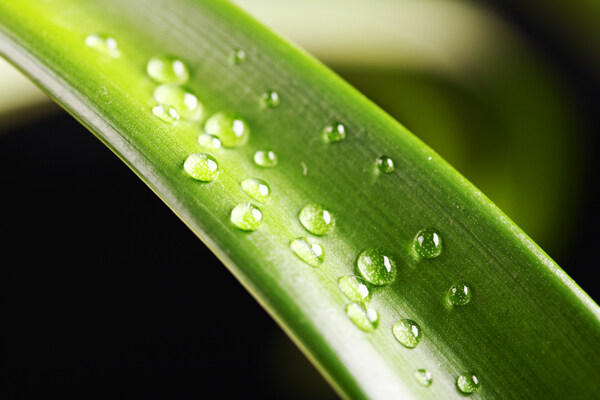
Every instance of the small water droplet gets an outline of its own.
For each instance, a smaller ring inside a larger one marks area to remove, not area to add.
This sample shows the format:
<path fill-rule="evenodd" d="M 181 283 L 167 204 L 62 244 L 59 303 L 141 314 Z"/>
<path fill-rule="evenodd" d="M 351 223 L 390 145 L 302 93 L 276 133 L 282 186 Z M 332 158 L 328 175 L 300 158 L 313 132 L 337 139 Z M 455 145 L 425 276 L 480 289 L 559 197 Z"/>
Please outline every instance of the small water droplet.
<path fill-rule="evenodd" d="M 310 232 L 316 235 L 326 235 L 334 229 L 335 225 L 335 218 L 332 213 L 322 206 L 321 205 L 309 203 L 303 207 L 299 214 L 299 219 L 302 225 Z"/>
<path fill-rule="evenodd" d="M 390 173 L 394 171 L 395 170 L 395 166 L 394 161 L 390 158 L 386 156 L 382 156 L 377 159 L 376 164 L 379 170 L 384 173 Z"/>
<path fill-rule="evenodd" d="M 346 275 L 348 276 L 343 276 L 338 279 L 338 285 L 343 294 L 350 300 L 358 304 L 365 303 L 369 302 L 371 298 L 371 294 L 367 285 L 365 281 L 360 277 L 353 275 Z"/>
<path fill-rule="evenodd" d="M 229 58 L 231 63 L 235 65 L 237 65 L 241 64 L 246 61 L 247 57 L 247 56 L 244 50 L 240 49 L 234 49 L 231 53 Z"/>
<path fill-rule="evenodd" d="M 181 118 L 188 120 L 197 120 L 201 118 L 203 113 L 203 106 L 198 100 L 196 96 L 187 90 L 175 84 L 163 84 L 156 88 L 153 94 L 154 99 L 160 104 L 165 105 L 169 105 L 175 108 L 178 112 Z"/>
<path fill-rule="evenodd" d="M 392 328 L 392 331 L 396 339 L 405 347 L 411 349 L 416 347 L 419 343 L 421 339 L 421 331 L 419 325 L 415 322 L 409 319 L 404 319 L 395 323 Z"/>
<path fill-rule="evenodd" d="M 479 390 L 481 384 L 477 376 L 471 373 L 462 373 L 457 379 L 456 383 L 458 390 L 464 394 L 471 394 Z"/>
<path fill-rule="evenodd" d="M 418 232 L 414 240 L 414 249 L 421 257 L 429 259 L 437 257 L 441 254 L 442 248 L 442 239 L 440 235 L 432 228 L 425 228 Z"/>
<path fill-rule="evenodd" d="M 428 371 L 424 369 L 419 369 L 414 372 L 414 376 L 418 383 L 423 386 L 428 387 L 432 385 L 433 379 L 432 374 Z"/>
<path fill-rule="evenodd" d="M 86 37 L 85 42 L 87 46 L 105 54 L 111 57 L 117 57 L 121 54 L 118 48 L 118 43 L 114 37 L 108 35 L 102 34 L 93 34 Z"/>
<path fill-rule="evenodd" d="M 327 126 L 324 130 L 324 137 L 325 141 L 330 143 L 342 141 L 346 138 L 346 128 L 343 124 L 339 123 L 334 123 L 333 125 Z"/>
<path fill-rule="evenodd" d="M 157 82 L 162 83 L 172 83 L 183 84 L 187 82 L 189 78 L 189 70 L 185 63 L 176 57 L 165 55 L 152 57 L 147 64 L 147 72 L 150 77 Z"/>
<path fill-rule="evenodd" d="M 179 114 L 175 108 L 171 106 L 159 104 L 152 109 L 153 114 L 164 122 L 172 124 L 179 120 Z"/>
<path fill-rule="evenodd" d="M 243 191 L 253 199 L 262 203 L 266 203 L 270 200 L 271 196 L 271 191 L 269 185 L 263 180 L 255 178 L 248 178 L 241 183 L 241 187 Z"/>
<path fill-rule="evenodd" d="M 461 284 L 456 284 L 452 285 L 448 292 L 448 299 L 451 305 L 460 306 L 465 305 L 469 303 L 472 297 L 472 290 L 468 285 L 464 283 L 459 283 Z"/>
<path fill-rule="evenodd" d="M 357 260 L 357 266 L 360 273 L 365 280 L 371 284 L 380 286 L 389 284 L 395 280 L 397 269 L 394 260 L 381 249 L 377 248 L 372 248 L 362 251 Z"/>
<path fill-rule="evenodd" d="M 205 153 L 196 153 L 189 156 L 184 163 L 184 170 L 193 178 L 200 181 L 208 182 L 215 180 L 218 174 L 218 165 L 216 159 L 210 155 Z"/>
<path fill-rule="evenodd" d="M 258 150 L 254 155 L 254 161 L 258 166 L 265 167 L 273 167 L 277 165 L 278 161 L 277 155 L 273 151 L 269 150 Z"/>
<path fill-rule="evenodd" d="M 218 150 L 220 149 L 222 145 L 221 140 L 217 137 L 209 134 L 203 133 L 205 134 L 201 134 L 198 138 L 198 141 L 199 145 L 205 148 L 213 150 Z"/>
<path fill-rule="evenodd" d="M 246 231 L 256 231 L 261 224 L 263 215 L 260 209 L 253 205 L 248 203 L 243 203 L 235 206 L 231 212 L 230 220 L 235 226 L 241 230 Z"/>
<path fill-rule="evenodd" d="M 232 112 L 218 112 L 210 117 L 206 122 L 204 128 L 206 133 L 216 136 L 221 140 L 223 146 L 230 148 L 242 146 L 246 143 L 249 137 L 250 130 L 246 121 L 236 114 Z"/>
<path fill-rule="evenodd" d="M 379 316 L 377 311 L 367 305 L 363 304 L 352 303 L 347 305 L 345 310 L 347 315 L 350 319 L 357 327 L 366 332 L 370 332 L 374 331 L 377 327 L 379 323 Z"/>
<path fill-rule="evenodd" d="M 319 267 L 322 263 L 324 259 L 324 251 L 323 247 L 312 238 L 298 238 L 290 241 L 290 246 L 293 252 L 301 259 L 308 264 L 314 267 Z"/>
<path fill-rule="evenodd" d="M 267 90 L 261 97 L 261 98 L 265 106 L 272 108 L 279 106 L 280 102 L 280 98 L 278 93 L 277 92 L 272 90 Z"/>

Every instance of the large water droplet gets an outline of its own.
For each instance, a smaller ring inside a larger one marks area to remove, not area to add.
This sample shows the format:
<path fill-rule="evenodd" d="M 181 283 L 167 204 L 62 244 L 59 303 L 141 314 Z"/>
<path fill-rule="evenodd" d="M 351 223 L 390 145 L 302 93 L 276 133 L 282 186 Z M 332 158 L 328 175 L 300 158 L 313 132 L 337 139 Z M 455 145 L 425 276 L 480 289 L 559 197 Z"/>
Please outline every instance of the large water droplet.
<path fill-rule="evenodd" d="M 222 145 L 221 140 L 217 137 L 209 134 L 203 133 L 205 134 L 201 134 L 198 138 L 198 141 L 199 145 L 205 148 L 212 150 L 218 150 L 220 149 Z"/>
<path fill-rule="evenodd" d="M 235 226 L 241 230 L 246 231 L 256 231 L 260 225 L 262 221 L 263 216 L 261 210 L 251 204 L 247 203 L 243 203 L 235 206 L 231 213 L 230 220 Z"/>
<path fill-rule="evenodd" d="M 395 323 L 392 328 L 392 331 L 395 337 L 404 347 L 412 349 L 417 346 L 421 339 L 421 331 L 419 325 L 415 322 L 409 319 L 404 319 Z"/>
<path fill-rule="evenodd" d="M 376 164 L 379 170 L 384 173 L 390 173 L 394 171 L 395 169 L 395 165 L 393 160 L 389 157 L 385 156 L 382 156 L 377 159 Z"/>
<path fill-rule="evenodd" d="M 334 124 L 326 127 L 323 132 L 325 141 L 330 143 L 342 141 L 346 138 L 346 128 L 343 124 L 339 123 L 334 123 Z"/>
<path fill-rule="evenodd" d="M 425 228 L 418 232 L 414 240 L 414 248 L 417 254 L 419 254 L 421 257 L 429 259 L 437 257 L 441 254 L 442 248 L 442 239 L 440 235 L 432 228 Z"/>
<path fill-rule="evenodd" d="M 477 376 L 471 373 L 462 373 L 457 379 L 456 383 L 458 390 L 464 394 L 471 394 L 479 390 L 481 384 Z"/>
<path fill-rule="evenodd" d="M 377 327 L 379 323 L 379 316 L 376 310 L 372 309 L 368 305 L 362 304 L 353 303 L 346 306 L 346 313 L 350 319 L 357 327 L 366 332 L 370 332 L 374 331 Z"/>
<path fill-rule="evenodd" d="M 176 123 L 179 119 L 179 114 L 175 108 L 169 105 L 164 105 L 160 104 L 152 108 L 153 114 L 164 122 L 171 124 Z"/>
<path fill-rule="evenodd" d="M 254 161 L 258 166 L 265 167 L 273 167 L 277 165 L 278 161 L 277 155 L 273 151 L 269 150 L 258 150 L 254 155 Z"/>
<path fill-rule="evenodd" d="M 204 128 L 206 133 L 216 136 L 221 140 L 223 146 L 231 148 L 244 145 L 248 141 L 250 130 L 248 124 L 238 115 L 232 112 L 220 112 L 211 116 L 206 122 Z"/>
<path fill-rule="evenodd" d="M 335 218 L 331 212 L 330 212 L 322 206 L 317 204 L 308 204 L 299 212 L 299 219 L 303 226 L 310 232 L 316 235 L 326 235 L 334 229 L 335 225 Z"/>
<path fill-rule="evenodd" d="M 184 170 L 193 178 L 200 181 L 207 182 L 215 180 L 218 174 L 218 165 L 216 159 L 210 155 L 205 153 L 196 153 L 189 156 L 184 163 Z"/>
<path fill-rule="evenodd" d="M 428 371 L 424 369 L 419 369 L 414 372 L 414 376 L 417 382 L 421 385 L 427 387 L 431 386 L 433 379 L 432 374 Z"/>
<path fill-rule="evenodd" d="M 203 107 L 195 95 L 180 86 L 173 84 L 163 84 L 156 88 L 153 94 L 154 99 L 160 104 L 165 105 L 169 105 L 175 108 L 183 119 L 190 120 L 197 120 L 201 118 L 203 113 Z"/>
<path fill-rule="evenodd" d="M 462 283 L 452 285 L 448 292 L 448 299 L 451 304 L 456 306 L 460 306 L 465 305 L 469 303 L 472 297 L 472 290 L 466 283 Z"/>
<path fill-rule="evenodd" d="M 103 34 L 93 34 L 86 37 L 85 42 L 87 46 L 107 55 L 113 57 L 117 57 L 121 54 L 118 48 L 118 44 L 115 38 L 111 36 Z"/>
<path fill-rule="evenodd" d="M 280 102 L 280 98 L 278 93 L 277 92 L 272 90 L 267 90 L 261 97 L 261 98 L 265 106 L 272 108 L 279 106 Z"/>
<path fill-rule="evenodd" d="M 271 196 L 271 191 L 269 185 L 263 180 L 255 178 L 248 178 L 241 183 L 241 187 L 243 191 L 253 199 L 262 203 L 266 203 L 270 200 Z"/>
<path fill-rule="evenodd" d="M 376 285 L 388 285 L 395 280 L 397 269 L 394 260 L 381 249 L 377 248 L 370 248 L 362 252 L 357 259 L 357 266 L 360 273 L 365 280 L 370 283 Z"/>
<path fill-rule="evenodd" d="M 173 83 L 182 84 L 187 82 L 189 78 L 189 70 L 183 61 L 175 57 L 167 55 L 160 56 L 156 56 L 150 59 L 147 64 L 147 72 L 150 77 L 157 82 L 162 83 Z"/>
<path fill-rule="evenodd" d="M 229 59 L 232 64 L 237 65 L 241 64 L 246 61 L 247 57 L 247 56 L 244 50 L 240 49 L 234 49 L 231 53 Z"/>
<path fill-rule="evenodd" d="M 343 276 L 338 279 L 338 285 L 343 294 L 350 300 L 358 304 L 365 303 L 369 302 L 371 298 L 371 294 L 367 285 L 365 281 L 361 278 L 357 276 L 353 275 L 346 275 L 348 276 Z"/>
<path fill-rule="evenodd" d="M 298 238 L 290 241 L 290 247 L 295 254 L 301 259 L 308 264 L 314 267 L 319 267 L 322 263 L 324 259 L 324 251 L 323 247 L 319 244 L 312 238 Z"/>

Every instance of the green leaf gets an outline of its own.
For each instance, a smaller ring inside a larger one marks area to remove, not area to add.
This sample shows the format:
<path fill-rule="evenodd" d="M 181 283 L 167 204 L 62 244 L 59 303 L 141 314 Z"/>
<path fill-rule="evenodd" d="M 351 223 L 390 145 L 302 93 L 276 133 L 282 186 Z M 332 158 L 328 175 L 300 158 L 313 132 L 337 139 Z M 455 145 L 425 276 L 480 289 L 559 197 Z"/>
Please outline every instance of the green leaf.
<path fill-rule="evenodd" d="M 40 1 L 26 0 L 0 3 L 0 52 L 20 68 L 121 157 L 214 252 L 298 344 L 342 395 L 353 398 L 459 398 L 471 390 L 483 398 L 593 398 L 600 388 L 599 355 L 600 327 L 598 306 L 518 228 L 483 195 L 422 142 L 326 68 L 276 36 L 228 3 L 217 1 Z M 201 102 L 201 115 L 176 93 L 155 93 L 161 83 L 180 83 Z M 268 183 L 270 198 L 263 203 L 241 185 L 251 177 Z M 197 143 L 204 130 L 218 137 L 222 145 L 206 148 Z M 350 286 L 338 287 L 338 278 L 355 274 L 364 277 Z M 377 161 L 382 155 L 391 158 L 394 168 L 381 171 Z M 366 298 L 364 303 L 354 303 L 344 295 Z M 155 97 L 172 103 L 159 105 Z"/>

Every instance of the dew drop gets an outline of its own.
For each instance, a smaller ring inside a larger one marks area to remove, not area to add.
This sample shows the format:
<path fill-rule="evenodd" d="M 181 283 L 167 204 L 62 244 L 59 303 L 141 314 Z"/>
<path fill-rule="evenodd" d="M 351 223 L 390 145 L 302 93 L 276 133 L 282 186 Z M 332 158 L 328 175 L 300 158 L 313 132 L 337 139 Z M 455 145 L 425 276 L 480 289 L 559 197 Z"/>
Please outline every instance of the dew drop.
<path fill-rule="evenodd" d="M 381 172 L 386 173 L 390 173 L 394 171 L 395 169 L 395 165 L 393 160 L 389 157 L 385 156 L 382 156 L 377 159 L 376 163 L 377 167 Z"/>
<path fill-rule="evenodd" d="M 253 199 L 262 203 L 266 203 L 270 200 L 271 196 L 271 190 L 268 184 L 263 180 L 256 178 L 248 178 L 241 183 L 241 187 L 244 192 Z"/>
<path fill-rule="evenodd" d="M 216 136 L 221 140 L 223 146 L 230 148 L 242 146 L 246 143 L 249 137 L 250 130 L 246 121 L 233 112 L 218 112 L 210 117 L 206 122 L 204 128 L 206 133 Z"/>
<path fill-rule="evenodd" d="M 263 215 L 261 210 L 251 204 L 247 203 L 243 203 L 235 206 L 231 212 L 230 221 L 239 229 L 243 231 L 256 231 L 261 224 Z"/>
<path fill-rule="evenodd" d="M 354 302 L 360 304 L 369 302 L 371 298 L 371 294 L 365 280 L 360 277 L 353 275 L 346 275 L 348 276 L 343 276 L 338 279 L 338 285 L 343 294 L 350 300 Z"/>
<path fill-rule="evenodd" d="M 316 235 L 326 235 L 334 229 L 335 225 L 335 216 L 321 205 L 311 203 L 306 205 L 305 205 L 299 214 L 299 220 L 306 230 Z"/>
<path fill-rule="evenodd" d="M 397 341 L 405 347 L 411 349 L 417 346 L 421 339 L 421 331 L 419 325 L 415 322 L 409 319 L 404 319 L 395 323 L 392 328 L 392 331 Z"/>
<path fill-rule="evenodd" d="M 264 105 L 268 107 L 273 108 L 278 107 L 280 103 L 280 99 L 279 94 L 275 91 L 271 90 L 267 90 L 261 97 L 261 99 Z"/>
<path fill-rule="evenodd" d="M 199 145 L 207 149 L 215 150 L 219 150 L 220 149 L 222 145 L 221 140 L 217 137 L 209 134 L 203 133 L 205 134 L 201 134 L 198 138 L 198 141 Z"/>
<path fill-rule="evenodd" d="M 414 377 L 419 384 L 425 387 L 428 387 L 432 385 L 433 379 L 432 374 L 428 371 L 424 369 L 419 369 L 414 372 Z"/>
<path fill-rule="evenodd" d="M 357 260 L 357 266 L 360 273 L 365 280 L 371 284 L 380 286 L 389 284 L 395 280 L 397 270 L 396 265 L 393 259 L 387 255 L 380 248 L 372 248 L 362 251 Z"/>
<path fill-rule="evenodd" d="M 456 284 L 451 286 L 448 292 L 448 299 L 451 304 L 455 306 L 461 306 L 465 305 L 469 303 L 472 297 L 472 290 L 468 285 L 464 283 Z"/>
<path fill-rule="evenodd" d="M 462 373 L 457 379 L 456 383 L 458 390 L 464 394 L 471 394 L 479 390 L 481 384 L 477 376 L 471 373 Z"/>
<path fill-rule="evenodd" d="M 244 50 L 240 49 L 234 49 L 230 54 L 230 55 L 229 59 L 232 64 L 237 65 L 241 64 L 246 61 L 247 57 L 247 56 Z"/>
<path fill-rule="evenodd" d="M 169 105 L 175 108 L 178 112 L 181 118 L 188 120 L 197 120 L 201 118 L 203 113 L 203 107 L 196 96 L 182 87 L 175 84 L 163 84 L 156 88 L 153 94 L 154 99 L 160 104 L 165 105 Z"/>
<path fill-rule="evenodd" d="M 152 57 L 147 64 L 147 72 L 150 77 L 157 82 L 162 83 L 170 83 L 183 84 L 187 82 L 189 78 L 189 70 L 185 63 L 176 57 L 165 55 Z"/>
<path fill-rule="evenodd" d="M 87 46 L 107 55 L 113 57 L 117 57 L 121 54 L 118 48 L 118 44 L 115 38 L 111 36 L 103 34 L 93 34 L 86 37 L 85 42 Z"/>
<path fill-rule="evenodd" d="M 418 232 L 414 240 L 414 249 L 421 257 L 429 259 L 437 257 L 441 254 L 442 248 L 442 239 L 440 235 L 432 228 L 425 228 Z"/>
<path fill-rule="evenodd" d="M 278 161 L 277 155 L 273 151 L 269 150 L 258 150 L 254 155 L 254 161 L 258 166 L 265 167 L 273 167 L 277 165 Z"/>
<path fill-rule="evenodd" d="M 379 323 L 379 316 L 377 311 L 367 305 L 363 304 L 352 303 L 347 305 L 345 310 L 347 315 L 354 324 L 360 329 L 366 332 L 373 332 L 377 327 Z"/>
<path fill-rule="evenodd" d="M 216 159 L 210 155 L 205 153 L 196 153 L 189 156 L 184 163 L 184 170 L 193 178 L 200 181 L 208 182 L 215 180 L 218 174 L 218 165 Z"/>
<path fill-rule="evenodd" d="M 343 124 L 339 123 L 334 123 L 334 124 L 326 127 L 323 132 L 325 141 L 330 143 L 342 141 L 346 138 L 346 128 Z"/>
<path fill-rule="evenodd" d="M 177 110 L 173 107 L 169 105 L 164 105 L 160 104 L 152 108 L 153 114 L 164 122 L 172 124 L 178 121 L 180 116 Z"/>
<path fill-rule="evenodd" d="M 324 259 L 324 251 L 323 247 L 319 244 L 312 238 L 298 238 L 290 241 L 290 247 L 295 254 L 302 260 L 308 264 L 314 267 L 319 267 L 323 263 Z"/>

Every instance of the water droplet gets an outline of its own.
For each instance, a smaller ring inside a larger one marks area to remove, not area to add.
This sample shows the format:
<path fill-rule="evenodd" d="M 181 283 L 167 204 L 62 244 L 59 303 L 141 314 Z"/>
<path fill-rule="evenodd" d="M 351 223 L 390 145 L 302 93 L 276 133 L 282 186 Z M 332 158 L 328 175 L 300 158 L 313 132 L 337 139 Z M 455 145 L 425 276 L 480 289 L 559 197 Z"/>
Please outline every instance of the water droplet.
<path fill-rule="evenodd" d="M 328 126 L 324 129 L 324 137 L 325 141 L 330 142 L 328 143 L 343 141 L 346 137 L 346 128 L 343 124 L 339 123 L 335 123 L 334 125 Z"/>
<path fill-rule="evenodd" d="M 272 167 L 277 165 L 278 161 L 277 155 L 273 151 L 269 150 L 258 150 L 254 155 L 254 161 L 258 166 L 265 167 Z"/>
<path fill-rule="evenodd" d="M 235 206 L 231 213 L 230 220 L 235 226 L 241 230 L 246 231 L 256 231 L 260 225 L 262 221 L 263 214 L 258 208 L 251 204 L 247 203 L 243 203 Z"/>
<path fill-rule="evenodd" d="M 311 203 L 306 205 L 299 213 L 299 219 L 303 226 L 310 232 L 316 235 L 326 235 L 334 229 L 335 225 L 335 218 L 332 213 L 327 210 L 323 206 Z"/>
<path fill-rule="evenodd" d="M 247 56 L 244 50 L 240 49 L 234 49 L 231 53 L 229 58 L 231 63 L 237 65 L 241 64 L 246 61 L 247 57 Z"/>
<path fill-rule="evenodd" d="M 277 107 L 280 103 L 280 99 L 279 94 L 275 91 L 271 90 L 267 90 L 261 97 L 261 98 L 265 106 L 273 108 Z"/>
<path fill-rule="evenodd" d="M 357 266 L 363 278 L 368 282 L 375 285 L 387 285 L 394 281 L 397 270 L 396 265 L 393 259 L 385 254 L 382 249 L 373 248 L 362 251 L 357 260 Z"/>
<path fill-rule="evenodd" d="M 241 187 L 243 191 L 253 199 L 262 203 L 266 203 L 270 200 L 271 196 L 271 191 L 269 185 L 263 180 L 255 178 L 248 178 L 241 183 Z"/>
<path fill-rule="evenodd" d="M 414 376 L 418 383 L 423 386 L 428 387 L 432 385 L 433 379 L 432 374 L 428 371 L 424 369 L 419 369 L 414 372 Z"/>
<path fill-rule="evenodd" d="M 319 244 L 312 238 L 298 238 L 290 241 L 290 246 L 293 252 L 301 259 L 308 264 L 314 267 L 319 267 L 322 263 L 324 259 L 324 251 L 323 247 Z"/>
<path fill-rule="evenodd" d="M 379 323 L 379 316 L 376 310 L 372 309 L 368 305 L 362 304 L 353 303 L 347 305 L 345 309 L 346 313 L 350 319 L 357 327 L 366 332 L 370 332 L 374 331 L 377 327 Z"/>
<path fill-rule="evenodd" d="M 390 158 L 386 156 L 382 156 L 377 159 L 376 164 L 379 170 L 384 173 L 390 173 L 394 171 L 395 170 L 395 166 L 394 161 Z"/>
<path fill-rule="evenodd" d="M 153 94 L 154 99 L 160 104 L 165 105 L 169 105 L 175 108 L 178 112 L 181 118 L 188 120 L 197 120 L 201 118 L 203 113 L 203 107 L 195 95 L 180 86 L 173 84 L 163 84 L 156 88 Z"/>
<path fill-rule="evenodd" d="M 248 125 L 243 119 L 233 112 L 220 112 L 211 116 L 206 122 L 204 128 L 206 133 L 216 136 L 221 140 L 223 146 L 230 148 L 242 146 L 246 143 L 249 137 L 250 130 Z"/>
<path fill-rule="evenodd" d="M 359 304 L 369 302 L 371 298 L 371 294 L 367 285 L 365 281 L 360 277 L 353 275 L 346 275 L 348 276 L 343 276 L 338 279 L 338 285 L 343 294 L 350 300 L 354 302 Z"/>
<path fill-rule="evenodd" d="M 152 109 L 153 114 L 164 122 L 172 124 L 179 120 L 179 114 L 175 108 L 171 106 L 159 104 Z"/>
<path fill-rule="evenodd" d="M 479 390 L 481 384 L 477 376 L 471 373 L 462 373 L 457 379 L 456 383 L 458 390 L 464 394 L 471 394 Z"/>
<path fill-rule="evenodd" d="M 189 156 L 184 163 L 184 170 L 193 178 L 200 181 L 208 182 L 215 180 L 218 174 L 218 165 L 216 159 L 210 155 L 205 153 L 196 153 Z"/>
<path fill-rule="evenodd" d="M 451 304 L 457 306 L 467 305 L 470 301 L 472 296 L 472 291 L 468 285 L 464 283 L 452 285 L 448 292 L 448 299 Z"/>
<path fill-rule="evenodd" d="M 121 54 L 118 48 L 118 44 L 115 38 L 111 36 L 103 34 L 93 34 L 86 37 L 85 42 L 87 46 L 96 50 L 112 57 L 117 57 Z"/>
<path fill-rule="evenodd" d="M 205 148 L 213 150 L 218 150 L 220 149 L 222 144 L 221 141 L 218 137 L 209 134 L 203 133 L 205 134 L 201 134 L 198 138 L 198 141 L 199 145 Z"/>
<path fill-rule="evenodd" d="M 412 349 L 417 346 L 421 339 L 421 331 L 419 325 L 415 322 L 406 318 L 395 323 L 392 328 L 392 331 L 395 337 L 404 347 Z"/>
<path fill-rule="evenodd" d="M 439 256 L 442 250 L 442 239 L 440 235 L 432 228 L 425 228 L 418 232 L 414 240 L 414 249 L 421 257 L 429 259 L 434 258 Z"/>
<path fill-rule="evenodd" d="M 162 83 L 173 83 L 182 84 L 187 82 L 189 78 L 189 70 L 183 61 L 175 57 L 166 55 L 156 56 L 150 59 L 147 64 L 147 72 L 150 77 L 157 82 Z"/>

